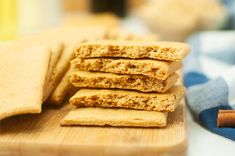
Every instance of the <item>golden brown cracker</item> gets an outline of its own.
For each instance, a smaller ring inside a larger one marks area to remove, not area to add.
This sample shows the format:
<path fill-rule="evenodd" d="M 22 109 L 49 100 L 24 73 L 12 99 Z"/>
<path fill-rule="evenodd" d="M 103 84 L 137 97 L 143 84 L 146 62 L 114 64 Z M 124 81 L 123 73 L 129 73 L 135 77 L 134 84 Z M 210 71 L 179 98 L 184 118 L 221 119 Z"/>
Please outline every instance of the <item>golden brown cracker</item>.
<path fill-rule="evenodd" d="M 178 75 L 174 73 L 174 74 L 170 75 L 166 80 L 161 80 L 141 75 L 125 75 L 108 73 L 94 72 L 80 71 L 76 70 L 72 72 L 71 71 L 70 81 L 73 85 L 79 88 L 103 88 L 124 89 L 135 90 L 143 92 L 165 92 L 175 84 L 178 78 Z"/>
<path fill-rule="evenodd" d="M 137 59 L 142 58 L 148 58 L 161 60 L 174 61 L 182 61 L 184 57 L 188 54 L 189 50 L 189 48 L 188 44 L 176 42 L 155 42 L 151 41 L 147 42 L 133 41 L 111 41 L 107 40 L 105 41 L 94 41 L 88 42 L 81 44 L 78 45 L 76 49 L 76 57 L 82 58 L 101 57 L 120 57 Z"/>
<path fill-rule="evenodd" d="M 47 72 L 49 63 L 50 53 L 47 48 L 39 47 L 34 47 L 29 49 L 14 51 L 9 51 L 6 53 L 0 53 L 0 59 L 1 57 L 0 66 L 0 83 L 1 81 L 0 90 L 0 119 L 1 119 L 15 115 L 21 114 L 34 113 L 41 113 L 41 107 L 43 100 L 43 91 Z"/>
<path fill-rule="evenodd" d="M 182 98 L 184 94 L 184 87 L 180 86 L 175 86 L 171 88 L 171 89 L 164 93 L 150 92 L 152 93 L 145 93 L 134 91 L 125 90 L 105 89 L 81 89 L 70 99 L 70 103 L 75 106 L 84 107 L 82 106 L 93 107 L 112 107 L 123 108 L 136 109 L 152 111 L 162 111 L 173 112 L 177 106 L 177 105 Z"/>
<path fill-rule="evenodd" d="M 96 108 L 88 107 L 86 108 L 76 108 L 72 110 L 63 119 L 62 118 L 61 125 L 66 126 L 77 125 L 98 126 L 106 126 L 125 127 L 165 127 L 167 123 L 167 115 L 169 115 L 165 112 L 144 111 L 138 110 L 118 109 L 108 108 Z"/>

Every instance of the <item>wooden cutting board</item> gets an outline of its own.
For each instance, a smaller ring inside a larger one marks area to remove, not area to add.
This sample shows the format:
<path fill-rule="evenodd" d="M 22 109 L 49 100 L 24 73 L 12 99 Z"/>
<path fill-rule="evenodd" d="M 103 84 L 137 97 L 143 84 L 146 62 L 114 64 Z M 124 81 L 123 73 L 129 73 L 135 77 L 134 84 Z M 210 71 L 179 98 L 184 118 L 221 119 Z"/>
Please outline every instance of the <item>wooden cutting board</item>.
<path fill-rule="evenodd" d="M 130 155 L 138 156 L 169 155 L 175 156 L 180 155 L 185 155 L 187 147 L 187 136 L 185 116 L 185 103 L 182 101 L 176 111 L 169 114 L 168 125 L 166 128 L 125 128 L 103 127 L 60 127 L 59 122 L 71 108 L 70 104 L 60 108 L 51 108 L 47 106 L 44 106 L 42 114 L 36 115 L 23 115 L 10 118 L 1 121 L 0 134 L 0 156 L 76 156 L 80 155 L 82 156 L 93 155 L 97 156 L 116 155 L 118 156 L 123 155 L 129 156 Z"/>

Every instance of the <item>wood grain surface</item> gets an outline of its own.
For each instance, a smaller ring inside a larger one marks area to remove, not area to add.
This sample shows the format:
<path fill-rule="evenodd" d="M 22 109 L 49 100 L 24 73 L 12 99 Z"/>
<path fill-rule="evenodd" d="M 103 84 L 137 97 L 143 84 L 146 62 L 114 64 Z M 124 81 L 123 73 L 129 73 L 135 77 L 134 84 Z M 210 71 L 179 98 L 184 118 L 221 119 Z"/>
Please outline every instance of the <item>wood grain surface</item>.
<path fill-rule="evenodd" d="M 130 155 L 140 156 L 155 155 L 185 155 L 187 147 L 187 135 L 185 117 L 185 104 L 183 100 L 175 112 L 169 114 L 168 123 L 167 128 L 125 128 L 103 127 L 60 127 L 59 122 L 71 108 L 70 104 L 60 108 L 54 108 L 44 105 L 43 113 L 38 115 L 27 115 L 17 116 L 2 120 L 0 130 L 0 155 L 3 156 L 61 156 L 75 156 L 79 155 L 84 156 L 93 155 L 97 156 L 116 155 L 118 156 L 123 155 L 129 156 Z"/>

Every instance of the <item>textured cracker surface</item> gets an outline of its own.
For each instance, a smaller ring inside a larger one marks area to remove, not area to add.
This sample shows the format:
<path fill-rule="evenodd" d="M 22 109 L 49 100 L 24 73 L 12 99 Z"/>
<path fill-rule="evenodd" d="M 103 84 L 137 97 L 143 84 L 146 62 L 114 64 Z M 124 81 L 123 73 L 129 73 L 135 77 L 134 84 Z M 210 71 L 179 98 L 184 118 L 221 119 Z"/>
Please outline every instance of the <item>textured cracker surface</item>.
<path fill-rule="evenodd" d="M 0 83 L 1 81 L 0 88 L 0 120 L 4 118 L 9 117 L 14 115 L 32 113 L 41 113 L 41 108 L 43 97 L 44 86 L 49 63 L 50 56 L 50 52 L 48 52 L 48 49 L 41 47 L 35 47 L 30 49 L 15 51 L 17 50 L 11 51 L 6 52 L 8 53 L 0 53 L 0 59 L 1 57 L 0 66 Z"/>
<path fill-rule="evenodd" d="M 74 125 L 83 125 L 104 126 L 116 126 L 121 127 L 119 126 L 130 127 L 165 127 L 167 123 L 167 113 L 165 112 L 160 112 L 133 110 L 123 109 L 101 108 L 93 108 L 89 107 L 87 108 L 78 108 L 71 110 L 65 118 L 61 120 L 61 125 L 67 126 Z"/>
<path fill-rule="evenodd" d="M 109 73 L 92 72 L 80 71 L 76 71 L 76 70 L 71 73 L 70 80 L 70 82 L 75 86 L 79 88 L 111 88 L 136 90 L 144 92 L 154 92 L 152 91 L 160 92 L 164 92 L 166 91 L 174 85 L 178 78 L 178 74 L 173 74 L 165 80 L 158 80 L 158 79 L 145 76 L 141 75 L 121 75 Z"/>
<path fill-rule="evenodd" d="M 164 80 L 177 70 L 182 66 L 182 62 L 176 62 L 162 61 L 147 59 L 136 60 L 130 59 L 120 59 L 102 58 L 82 59 L 77 58 L 72 61 L 72 63 L 73 67 L 79 70 L 84 71 L 108 72 L 112 73 L 121 74 L 132 74 L 136 75 L 137 74 L 144 75 L 150 77 L 156 78 L 162 80 Z"/>
<path fill-rule="evenodd" d="M 115 57 L 136 58 L 149 58 L 162 60 L 177 61 L 182 61 L 184 57 L 188 54 L 189 50 L 189 46 L 188 45 L 184 43 L 172 42 L 154 42 L 152 41 L 148 42 L 126 41 L 125 42 L 119 41 L 91 41 L 93 42 L 89 42 L 78 45 L 76 49 L 76 57 L 82 58 L 101 57 Z"/>
<path fill-rule="evenodd" d="M 121 90 L 99 89 L 82 89 L 77 92 L 70 100 L 70 104 L 81 107 L 85 106 L 106 107 L 115 107 L 124 108 L 137 109 L 153 111 L 162 111 L 173 112 L 175 109 L 178 103 L 183 96 L 184 94 L 184 87 L 180 86 L 175 86 L 165 93 L 158 93 L 154 92 L 148 93 L 144 93 L 133 91 Z"/>

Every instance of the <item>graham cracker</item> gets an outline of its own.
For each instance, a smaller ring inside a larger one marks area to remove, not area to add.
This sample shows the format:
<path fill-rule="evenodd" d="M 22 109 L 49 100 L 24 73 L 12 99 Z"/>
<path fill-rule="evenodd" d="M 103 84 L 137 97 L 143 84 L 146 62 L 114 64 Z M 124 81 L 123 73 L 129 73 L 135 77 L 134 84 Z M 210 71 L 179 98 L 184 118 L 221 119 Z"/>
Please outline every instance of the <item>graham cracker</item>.
<path fill-rule="evenodd" d="M 83 59 L 77 58 L 72 61 L 72 63 L 73 67 L 79 70 L 84 71 L 108 72 L 110 73 L 123 74 L 144 75 L 150 77 L 156 78 L 160 80 L 164 80 L 172 74 L 177 70 L 182 67 L 182 62 L 175 62 L 163 61 L 147 59 L 140 59 L 136 60 L 132 59 L 124 59 L 104 58 L 99 58 Z"/>
<path fill-rule="evenodd" d="M 63 42 L 64 44 L 64 49 L 62 53 L 61 57 L 59 61 L 55 67 L 51 76 L 49 86 L 53 89 L 50 95 L 52 95 L 55 89 L 59 84 L 65 74 L 68 70 L 70 66 L 70 62 L 74 57 L 74 47 L 78 44 L 88 40 L 97 39 L 103 39 L 105 35 L 106 31 L 106 28 L 102 27 L 88 27 L 86 28 L 70 28 L 50 30 L 49 33 L 57 35 Z M 57 103 L 51 102 L 47 102 L 47 104 L 55 104 Z M 47 33 L 47 30 L 46 32 L 43 33 Z"/>
<path fill-rule="evenodd" d="M 54 88 L 50 85 L 53 72 L 54 69 L 59 61 L 62 54 L 63 49 L 63 45 L 62 43 L 59 43 L 52 45 L 50 49 L 52 50 L 50 50 L 51 52 L 51 56 L 48 69 L 47 73 L 45 86 L 44 91 L 45 89 L 44 94 L 43 101 L 45 101 L 51 93 L 52 92 Z"/>
<path fill-rule="evenodd" d="M 70 78 L 70 82 L 75 86 L 79 88 L 103 88 L 124 89 L 135 90 L 143 92 L 165 92 L 175 84 L 179 76 L 175 73 L 171 75 L 165 80 L 161 80 L 141 75 L 123 75 L 108 73 L 92 72 L 80 71 L 76 70 L 72 72 L 71 73 Z"/>
<path fill-rule="evenodd" d="M 156 112 L 150 111 L 132 110 L 124 109 L 102 108 L 94 108 L 89 107 L 85 108 L 76 108 L 72 110 L 62 119 L 61 124 L 61 125 L 66 126 L 77 125 L 98 126 L 106 126 L 125 127 L 165 127 L 167 124 L 167 116 L 168 116 L 167 112 Z"/>
<path fill-rule="evenodd" d="M 137 59 L 140 58 L 148 58 L 161 60 L 176 61 L 182 61 L 189 51 L 189 47 L 188 45 L 184 43 L 174 42 L 155 42 L 151 41 L 147 42 L 129 41 L 111 41 L 106 40 L 102 41 L 93 41 L 80 44 L 76 47 L 76 57 L 82 58 L 101 57 L 121 57 Z"/>
<path fill-rule="evenodd" d="M 54 105 L 58 105 L 62 104 L 63 101 L 67 95 L 74 94 L 78 89 L 71 84 L 70 85 L 69 79 L 69 75 L 70 77 L 71 70 L 68 70 L 58 85 L 55 89 L 54 91 L 49 98 L 47 102 Z"/>
<path fill-rule="evenodd" d="M 184 94 L 184 87 L 182 86 L 175 86 L 171 88 L 171 89 L 164 93 L 150 92 L 152 93 L 145 93 L 134 91 L 123 90 L 107 89 L 80 89 L 70 100 L 70 104 L 74 105 L 75 106 L 82 107 L 86 106 L 87 107 L 112 107 L 123 108 L 136 109 L 152 111 L 160 111 L 173 112 L 177 106 L 177 105 L 183 96 Z"/>
<path fill-rule="evenodd" d="M 74 56 L 73 52 L 72 51 L 73 48 L 71 46 L 65 45 L 64 49 L 60 58 L 56 65 L 53 69 L 52 73 L 50 77 L 50 82 L 49 80 L 48 88 L 50 88 L 50 94 L 47 96 L 51 96 L 49 95 L 53 94 L 54 90 L 61 80 L 66 72 L 69 68 L 70 64 L 70 60 L 72 60 Z"/>
<path fill-rule="evenodd" d="M 141 42 L 150 41 L 159 41 L 160 39 L 160 37 L 158 35 L 154 34 L 138 34 L 132 33 L 123 29 L 119 28 L 121 27 L 115 27 L 117 28 L 112 28 L 107 31 L 106 39 L 109 40 L 113 40 L 124 41 L 128 40 L 133 41 L 143 41 Z"/>
<path fill-rule="evenodd" d="M 43 91 L 50 58 L 50 53 L 48 49 L 43 47 L 33 47 L 33 48 L 22 50 L 24 49 L 18 50 L 11 50 L 7 52 L 0 53 L 1 62 L 0 60 L 0 83 L 1 81 L 0 90 L 0 120 L 4 118 L 9 117 L 14 115 L 32 113 L 41 113 L 41 106 L 43 102 Z"/>

